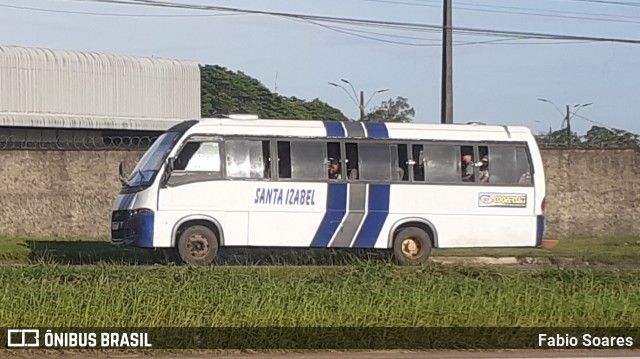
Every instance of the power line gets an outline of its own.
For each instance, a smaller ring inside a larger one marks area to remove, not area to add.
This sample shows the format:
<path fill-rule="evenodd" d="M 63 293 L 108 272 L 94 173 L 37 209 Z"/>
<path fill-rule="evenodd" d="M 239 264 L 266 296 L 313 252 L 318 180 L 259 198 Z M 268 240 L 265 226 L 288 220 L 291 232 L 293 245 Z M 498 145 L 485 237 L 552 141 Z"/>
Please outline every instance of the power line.
<path fill-rule="evenodd" d="M 516 11 L 500 10 L 478 9 L 471 8 L 465 7 L 453 7 L 457 10 L 463 10 L 481 12 L 495 13 L 502 14 L 511 14 L 542 17 L 553 18 L 571 19 L 580 20 L 598 21 L 607 22 L 613 22 L 634 23 L 638 24 L 640 21 L 627 20 L 610 18 L 606 18 L 590 17 L 580 16 L 558 15 L 562 12 L 555 12 L 559 14 L 544 14 L 532 12 Z"/>
<path fill-rule="evenodd" d="M 598 16 L 602 16 L 614 18 L 621 18 L 640 19 L 640 16 L 633 16 L 617 14 L 609 14 L 586 12 L 573 11 L 559 10 L 552 10 L 533 8 L 518 7 L 508 6 L 501 6 L 481 4 L 477 4 L 461 2 L 456 3 L 463 5 L 468 5 L 478 7 L 492 8 L 503 9 L 522 10 L 527 11 L 537 11 L 545 13 L 560 14 L 588 15 Z"/>
<path fill-rule="evenodd" d="M 407 36 L 390 34 L 386 34 L 382 33 L 363 30 L 358 30 L 344 27 L 336 26 L 332 26 L 320 24 L 312 21 L 305 21 L 305 22 L 320 26 L 329 29 L 338 29 L 350 32 L 368 34 L 381 36 L 394 38 L 405 39 L 418 40 L 434 42 L 439 42 L 432 46 L 441 46 L 439 43 L 440 39 L 432 38 L 427 38 L 415 36 Z"/>
<path fill-rule="evenodd" d="M 419 23 L 415 23 L 392 21 L 369 20 L 365 19 L 313 15 L 271 11 L 245 9 L 229 7 L 188 4 L 181 4 L 163 1 L 147 0 L 76 0 L 79 1 L 101 3 L 108 3 L 124 5 L 131 5 L 161 7 L 198 10 L 219 11 L 266 15 L 287 18 L 291 18 L 324 22 L 349 24 L 371 26 L 386 26 L 399 29 L 417 29 L 429 31 L 440 31 L 444 26 Z M 640 40 L 633 39 L 556 34 L 546 33 L 500 30 L 462 27 L 451 27 L 454 32 L 467 35 L 474 34 L 489 36 L 525 37 L 549 40 L 570 40 L 635 44 L 640 44 Z"/>
<path fill-rule="evenodd" d="M 613 1 L 601 0 L 564 0 L 567 1 L 581 2 L 588 3 L 594 3 L 608 5 L 631 6 L 632 7 L 640 7 L 640 3 L 636 2 Z"/>
<path fill-rule="evenodd" d="M 435 44 L 409 43 L 397 41 L 393 41 L 367 36 L 359 35 L 358 33 L 375 35 L 393 38 L 418 40 L 434 42 L 440 42 L 440 39 L 424 38 L 423 37 L 395 35 L 369 31 L 352 29 L 344 27 L 327 25 L 308 20 L 303 20 L 291 19 L 297 21 L 304 22 L 319 26 L 326 29 L 345 34 L 371 40 L 402 45 L 428 47 L 441 47 L 441 43 Z M 518 41 L 528 39 L 532 39 L 527 37 L 520 37 L 516 38 L 509 38 L 489 40 L 479 41 L 462 41 L 454 42 L 453 45 L 457 47 L 461 46 L 476 45 L 485 45 L 489 44 L 494 45 L 542 45 L 565 44 L 578 44 L 587 43 L 587 41 L 581 41 L 557 43 L 532 42 L 510 43 L 506 43 L 509 41 Z"/>
<path fill-rule="evenodd" d="M 0 7 L 42 12 L 85 15 L 104 16 L 125 17 L 162 17 L 169 18 L 192 17 L 208 17 L 231 16 L 238 16 L 243 14 L 234 13 L 224 14 L 182 14 L 184 15 L 176 14 L 131 14 L 115 13 L 93 12 L 62 10 L 57 10 L 41 8 L 27 7 L 3 4 L 0 4 Z"/>
<path fill-rule="evenodd" d="M 592 123 L 595 124 L 602 126 L 609 129 L 611 129 L 613 128 L 607 125 L 590 119 L 584 116 L 577 114 L 573 115 L 582 119 Z"/>
<path fill-rule="evenodd" d="M 411 43 L 375 38 L 370 36 L 362 35 L 355 33 L 354 34 L 355 30 L 343 30 L 341 27 L 325 25 L 311 20 L 298 20 L 303 21 L 311 24 L 316 25 L 329 30 L 362 38 L 382 42 L 402 45 L 417 46 L 427 46 L 425 47 L 442 46 L 439 44 L 429 44 Z M 358 32 L 363 32 L 362 30 Z M 426 38 L 422 40 L 427 40 Z"/>
<path fill-rule="evenodd" d="M 514 14 L 518 15 L 569 19 L 612 22 L 640 23 L 640 21 L 624 20 L 622 19 L 633 19 L 640 20 L 640 17 L 636 16 L 620 15 L 570 11 L 551 10 L 508 6 L 500 6 L 481 4 L 477 4 L 461 2 L 457 2 L 453 7 L 455 10 L 470 11 L 503 14 Z M 412 3 L 400 1 L 388 0 L 358 0 L 361 1 L 383 3 L 424 7 L 439 8 L 441 5 L 433 5 L 421 3 Z M 584 16 L 576 16 L 560 15 L 559 14 L 582 15 Z M 458 5 L 468 5 L 472 7 L 458 6 Z M 442 1 L 429 1 L 439 3 Z M 491 10 L 493 9 L 503 9 L 501 10 Z M 520 10 L 518 11 L 509 11 L 511 10 Z M 583 15 L 591 15 L 589 17 Z"/>
<path fill-rule="evenodd" d="M 605 5 L 616 5 L 625 6 L 640 7 L 640 2 L 615 1 L 613 0 L 551 0 L 553 1 L 572 2 L 593 3 Z M 411 1 L 422 2 L 437 2 L 437 0 L 413 0 Z"/>

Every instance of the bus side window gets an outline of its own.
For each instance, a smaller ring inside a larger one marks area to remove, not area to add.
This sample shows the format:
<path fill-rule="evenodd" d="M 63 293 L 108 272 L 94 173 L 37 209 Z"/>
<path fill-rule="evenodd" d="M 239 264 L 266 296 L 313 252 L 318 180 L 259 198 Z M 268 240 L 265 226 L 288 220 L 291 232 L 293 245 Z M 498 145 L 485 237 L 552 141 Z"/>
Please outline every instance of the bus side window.
<path fill-rule="evenodd" d="M 408 156 L 408 149 L 406 144 L 397 144 L 397 165 L 398 171 L 396 180 L 401 181 L 408 181 L 409 177 Z"/>
<path fill-rule="evenodd" d="M 335 180 L 343 179 L 344 177 L 340 144 L 339 142 L 327 142 L 327 162 L 328 160 L 327 177 L 329 179 L 337 179 Z"/>
<path fill-rule="evenodd" d="M 268 141 L 244 140 L 227 140 L 225 143 L 226 156 L 227 178 L 248 179 L 260 179 L 264 178 L 265 171 L 263 147 L 263 143 Z"/>
<path fill-rule="evenodd" d="M 278 165 L 278 178 L 291 179 L 291 162 L 290 147 L 290 143 L 285 141 L 277 141 L 277 147 L 278 153 L 277 157 Z"/>
<path fill-rule="evenodd" d="M 387 143 L 360 143 L 358 149 L 360 163 L 359 172 L 359 178 L 363 180 L 388 182 L 397 177 L 398 167 L 395 162 L 397 158 L 397 148 Z"/>
<path fill-rule="evenodd" d="M 174 162 L 173 171 L 184 171 L 186 168 L 189 162 L 200 146 L 201 142 L 188 142 L 181 150 Z"/>
<path fill-rule="evenodd" d="M 525 148 L 505 145 L 490 146 L 490 154 L 489 159 L 491 166 L 491 184 L 506 185 L 531 185 L 531 165 Z"/>
<path fill-rule="evenodd" d="M 284 141 L 278 141 L 279 178 L 290 178 L 296 180 L 321 180 L 326 179 L 325 167 L 323 166 L 325 159 L 325 144 L 320 142 Z"/>
<path fill-rule="evenodd" d="M 217 177 L 219 177 L 221 169 L 219 142 L 189 142 L 184 146 L 175 160 L 173 169 L 174 171 L 197 172 L 204 172 L 217 173 Z"/>
<path fill-rule="evenodd" d="M 476 166 L 478 166 L 478 179 L 481 184 L 488 184 L 490 181 L 489 155 L 489 150 L 488 146 L 479 146 L 478 149 L 479 154 L 479 158 Z"/>
<path fill-rule="evenodd" d="M 474 150 L 473 146 L 460 146 L 461 162 L 461 177 L 462 182 L 475 182 L 475 171 L 477 160 L 474 156 Z"/>
<path fill-rule="evenodd" d="M 423 145 L 413 145 L 412 148 L 413 173 L 413 180 L 416 182 L 425 182 L 425 157 Z"/>
<path fill-rule="evenodd" d="M 347 178 L 350 180 L 355 180 L 359 179 L 359 166 L 358 143 L 346 143 L 345 147 L 347 164 Z"/>
<path fill-rule="evenodd" d="M 522 147 L 516 147 L 516 164 L 518 173 L 520 173 L 520 177 L 518 180 L 518 185 L 533 185 L 533 178 L 532 174 L 533 172 L 528 153 L 526 148 Z"/>
<path fill-rule="evenodd" d="M 460 183 L 461 179 L 461 153 L 460 146 L 449 144 L 437 144 L 427 144 L 424 146 L 425 154 L 426 181 L 430 183 Z"/>
<path fill-rule="evenodd" d="M 271 170 L 272 162 L 270 146 L 270 141 L 262 141 L 262 147 L 263 159 L 264 169 L 263 178 L 267 179 L 271 179 Z"/>

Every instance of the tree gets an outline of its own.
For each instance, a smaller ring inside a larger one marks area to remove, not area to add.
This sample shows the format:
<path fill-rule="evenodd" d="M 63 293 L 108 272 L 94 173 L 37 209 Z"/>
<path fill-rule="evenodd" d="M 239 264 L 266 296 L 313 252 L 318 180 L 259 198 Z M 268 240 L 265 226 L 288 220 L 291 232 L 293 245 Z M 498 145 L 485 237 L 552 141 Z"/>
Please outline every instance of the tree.
<path fill-rule="evenodd" d="M 579 148 L 592 147 L 616 147 L 621 148 L 640 147 L 640 136 L 623 130 L 615 129 L 610 129 L 598 126 L 593 126 L 584 136 L 579 136 L 575 133 L 571 133 L 573 146 Z M 565 147 L 568 143 L 568 135 L 566 129 L 555 130 L 548 133 L 537 136 L 539 143 L 546 146 L 559 147 Z"/>
<path fill-rule="evenodd" d="M 567 133 L 566 129 L 560 129 L 548 133 L 539 137 L 538 136 L 538 141 L 544 145 L 561 146 L 567 146 L 568 144 L 569 135 Z M 580 138 L 577 134 L 572 132 L 571 134 L 572 138 L 572 144 L 576 146 L 580 146 Z"/>
<path fill-rule="evenodd" d="M 339 110 L 317 99 L 309 102 L 293 97 L 288 98 L 273 93 L 257 80 L 240 72 L 235 73 L 219 66 L 206 65 L 201 67 L 201 110 L 203 118 L 222 114 L 243 113 L 255 114 L 262 118 L 279 119 L 324 120 L 338 120 L 343 121 L 347 120 L 346 116 Z"/>
<path fill-rule="evenodd" d="M 398 96 L 395 100 L 391 99 L 384 101 L 370 112 L 365 115 L 364 121 L 371 122 L 409 122 L 413 121 L 413 116 L 415 116 L 415 111 L 408 103 L 406 98 Z"/>
<path fill-rule="evenodd" d="M 626 131 L 617 129 L 608 129 L 604 127 L 596 126 L 592 126 L 592 127 L 583 138 L 584 145 L 588 147 L 640 147 L 640 140 L 638 135 L 630 133 Z"/>

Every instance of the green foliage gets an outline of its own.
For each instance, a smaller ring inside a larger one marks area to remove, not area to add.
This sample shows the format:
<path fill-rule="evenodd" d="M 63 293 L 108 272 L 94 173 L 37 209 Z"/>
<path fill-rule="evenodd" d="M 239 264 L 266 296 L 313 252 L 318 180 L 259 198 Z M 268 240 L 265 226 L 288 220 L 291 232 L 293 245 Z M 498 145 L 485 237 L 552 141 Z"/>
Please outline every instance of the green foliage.
<path fill-rule="evenodd" d="M 317 99 L 308 102 L 294 97 L 285 97 L 273 93 L 257 80 L 240 72 L 235 73 L 219 66 L 206 65 L 201 67 L 202 117 L 212 117 L 218 115 L 238 113 L 246 113 L 255 114 L 262 118 L 277 119 L 324 120 L 338 120 L 343 121 L 347 120 L 346 116 L 339 110 Z"/>
<path fill-rule="evenodd" d="M 565 129 L 560 129 L 541 136 L 538 138 L 541 143 L 553 145 L 567 145 L 568 143 L 569 135 Z M 580 138 L 577 134 L 572 132 L 571 134 L 573 145 L 580 145 Z"/>
<path fill-rule="evenodd" d="M 412 122 L 415 111 L 408 103 L 406 98 L 398 96 L 395 100 L 391 99 L 384 101 L 370 112 L 365 115 L 365 121 L 370 122 Z"/>
<path fill-rule="evenodd" d="M 609 129 L 597 126 L 593 126 L 582 139 L 584 144 L 589 147 L 640 147 L 640 140 L 638 135 L 630 133 L 626 131 L 617 129 Z"/>
<path fill-rule="evenodd" d="M 631 148 L 640 147 L 640 139 L 638 135 L 623 130 L 615 129 L 610 129 L 598 126 L 593 126 L 585 135 L 580 136 L 575 133 L 571 133 L 572 139 L 572 146 L 580 148 L 603 148 L 607 147 L 612 148 Z M 548 146 L 567 146 L 569 137 L 566 129 L 561 129 L 538 136 L 538 140 L 540 144 Z"/>

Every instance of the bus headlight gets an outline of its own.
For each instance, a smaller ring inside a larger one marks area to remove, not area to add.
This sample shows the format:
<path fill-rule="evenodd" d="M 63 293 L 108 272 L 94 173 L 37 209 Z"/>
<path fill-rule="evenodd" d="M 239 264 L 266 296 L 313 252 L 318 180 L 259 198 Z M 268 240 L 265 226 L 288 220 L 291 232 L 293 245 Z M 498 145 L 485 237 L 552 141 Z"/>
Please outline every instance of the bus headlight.
<path fill-rule="evenodd" d="M 139 208 L 141 209 L 137 209 L 131 210 L 131 216 L 134 216 L 143 214 L 153 212 L 151 209 L 145 208 Z"/>

